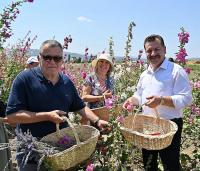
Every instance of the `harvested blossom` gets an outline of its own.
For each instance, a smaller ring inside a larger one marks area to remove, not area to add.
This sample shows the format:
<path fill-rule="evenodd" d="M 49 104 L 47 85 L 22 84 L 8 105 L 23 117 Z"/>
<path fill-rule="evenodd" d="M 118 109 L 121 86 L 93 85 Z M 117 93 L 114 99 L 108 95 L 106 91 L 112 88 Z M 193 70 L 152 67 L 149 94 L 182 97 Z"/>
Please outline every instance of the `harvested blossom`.
<path fill-rule="evenodd" d="M 95 167 L 94 164 L 89 164 L 86 169 L 86 171 L 93 171 Z"/>
<path fill-rule="evenodd" d="M 105 106 L 109 109 L 111 109 L 113 105 L 113 101 L 112 98 L 109 98 L 105 99 Z"/>
<path fill-rule="evenodd" d="M 127 102 L 124 107 L 129 111 L 129 112 L 133 110 L 133 104 L 132 104 L 128 102 Z"/>
<path fill-rule="evenodd" d="M 57 143 L 62 146 L 66 148 L 69 148 L 75 144 L 75 139 L 74 141 L 71 137 L 64 135 L 66 136 L 61 137 L 58 141 Z"/>
<path fill-rule="evenodd" d="M 84 71 L 82 71 L 81 74 L 82 78 L 85 79 L 87 75 L 88 74 Z"/>
<path fill-rule="evenodd" d="M 118 116 L 116 120 L 120 123 L 123 124 L 125 120 L 124 116 L 123 115 L 119 115 L 121 116 Z"/>

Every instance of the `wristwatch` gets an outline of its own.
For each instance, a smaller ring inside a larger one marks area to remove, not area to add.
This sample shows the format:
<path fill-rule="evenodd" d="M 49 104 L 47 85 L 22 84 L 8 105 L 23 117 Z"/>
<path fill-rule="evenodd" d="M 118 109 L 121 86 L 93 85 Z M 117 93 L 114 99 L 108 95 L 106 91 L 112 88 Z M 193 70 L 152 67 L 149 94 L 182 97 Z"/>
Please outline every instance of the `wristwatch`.
<path fill-rule="evenodd" d="M 164 103 L 164 101 L 163 96 L 160 96 L 160 105 L 163 105 Z"/>

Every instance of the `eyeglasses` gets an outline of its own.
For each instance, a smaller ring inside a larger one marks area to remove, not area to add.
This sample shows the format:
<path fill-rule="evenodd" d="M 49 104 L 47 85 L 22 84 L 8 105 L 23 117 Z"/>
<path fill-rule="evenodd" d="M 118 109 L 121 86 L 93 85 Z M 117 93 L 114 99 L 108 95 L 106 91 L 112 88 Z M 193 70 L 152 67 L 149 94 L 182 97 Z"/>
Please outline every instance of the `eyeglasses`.
<path fill-rule="evenodd" d="M 51 61 L 53 58 L 54 62 L 59 62 L 64 58 L 61 56 L 56 56 L 46 55 L 42 55 L 40 54 L 45 61 Z"/>

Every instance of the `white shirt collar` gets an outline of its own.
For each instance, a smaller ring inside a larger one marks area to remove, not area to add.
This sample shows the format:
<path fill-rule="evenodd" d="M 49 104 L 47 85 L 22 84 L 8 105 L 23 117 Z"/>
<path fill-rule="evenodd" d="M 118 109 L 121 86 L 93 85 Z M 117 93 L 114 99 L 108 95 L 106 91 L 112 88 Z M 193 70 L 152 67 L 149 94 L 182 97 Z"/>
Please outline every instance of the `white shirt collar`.
<path fill-rule="evenodd" d="M 149 66 L 147 69 L 148 72 L 152 73 L 157 71 L 161 69 L 165 69 L 166 70 L 168 68 L 169 62 L 167 58 L 165 57 L 164 61 L 162 63 L 159 67 L 160 68 L 157 68 L 154 72 L 150 65 Z"/>

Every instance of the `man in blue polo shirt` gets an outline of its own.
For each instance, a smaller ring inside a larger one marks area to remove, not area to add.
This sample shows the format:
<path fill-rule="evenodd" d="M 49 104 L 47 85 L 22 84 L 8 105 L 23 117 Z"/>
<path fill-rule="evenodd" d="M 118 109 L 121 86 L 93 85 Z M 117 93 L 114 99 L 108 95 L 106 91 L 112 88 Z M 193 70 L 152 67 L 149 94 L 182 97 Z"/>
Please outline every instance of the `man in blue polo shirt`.
<path fill-rule="evenodd" d="M 4 122 L 11 124 L 18 124 L 18 128 L 19 128 L 24 132 L 30 130 L 31 134 L 35 137 L 41 138 L 46 135 L 56 131 L 55 123 L 60 123 L 60 128 L 63 128 L 67 126 L 62 117 L 63 115 L 68 116 L 68 112 L 75 111 L 91 120 L 94 124 L 95 122 L 99 128 L 102 128 L 109 123 L 108 122 L 101 120 L 86 106 L 79 96 L 73 84 L 69 78 L 61 73 L 60 71 L 63 61 L 63 52 L 62 45 L 55 40 L 48 40 L 42 43 L 40 50 L 39 59 L 40 66 L 32 69 L 23 71 L 16 77 L 14 81 L 11 89 L 6 111 L 7 117 L 4 118 Z M 20 167 L 20 171 L 30 170 L 36 170 L 37 164 L 27 164 L 25 168 Z"/>

